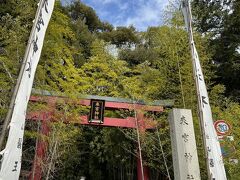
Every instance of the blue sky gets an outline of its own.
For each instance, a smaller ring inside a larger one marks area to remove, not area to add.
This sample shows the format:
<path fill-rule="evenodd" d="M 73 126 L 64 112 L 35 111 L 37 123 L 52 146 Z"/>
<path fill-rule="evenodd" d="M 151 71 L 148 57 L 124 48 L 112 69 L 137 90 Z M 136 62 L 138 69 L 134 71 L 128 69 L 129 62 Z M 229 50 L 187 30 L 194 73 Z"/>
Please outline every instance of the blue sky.
<path fill-rule="evenodd" d="M 163 21 L 163 17 L 164 9 L 168 3 L 168 0 L 82 0 L 82 3 L 83 2 L 91 7 L 95 10 L 102 21 L 107 21 L 114 25 L 115 26 L 126 26 L 133 25 L 140 31 L 146 30 L 148 26 L 154 26 L 161 25 Z"/>

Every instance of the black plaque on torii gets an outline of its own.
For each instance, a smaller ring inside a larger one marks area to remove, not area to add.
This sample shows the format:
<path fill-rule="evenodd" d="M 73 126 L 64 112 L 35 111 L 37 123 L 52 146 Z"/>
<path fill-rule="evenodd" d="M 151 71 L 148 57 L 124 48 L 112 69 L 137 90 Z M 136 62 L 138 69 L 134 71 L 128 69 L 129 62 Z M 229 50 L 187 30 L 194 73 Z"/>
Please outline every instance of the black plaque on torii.
<path fill-rule="evenodd" d="M 89 120 L 89 123 L 103 123 L 104 121 L 104 117 L 105 101 L 103 100 L 91 99 L 90 105 L 91 105 Z"/>

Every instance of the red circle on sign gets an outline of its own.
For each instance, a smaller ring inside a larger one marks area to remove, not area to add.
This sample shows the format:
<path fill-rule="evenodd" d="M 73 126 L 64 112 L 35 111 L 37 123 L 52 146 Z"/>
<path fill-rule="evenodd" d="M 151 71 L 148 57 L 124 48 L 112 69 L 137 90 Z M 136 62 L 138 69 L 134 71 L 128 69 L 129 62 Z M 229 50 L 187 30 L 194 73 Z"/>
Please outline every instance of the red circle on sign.
<path fill-rule="evenodd" d="M 230 134 L 231 127 L 230 127 L 229 123 L 228 123 L 224 120 L 218 120 L 214 122 L 214 126 L 216 131 L 218 135 L 225 136 L 229 134 Z"/>

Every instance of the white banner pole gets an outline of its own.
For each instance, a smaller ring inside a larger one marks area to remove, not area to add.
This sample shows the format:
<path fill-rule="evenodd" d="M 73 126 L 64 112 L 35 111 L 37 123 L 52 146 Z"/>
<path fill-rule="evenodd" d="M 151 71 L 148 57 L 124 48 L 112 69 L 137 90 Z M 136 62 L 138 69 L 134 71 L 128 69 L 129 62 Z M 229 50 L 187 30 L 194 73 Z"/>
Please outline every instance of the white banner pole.
<path fill-rule="evenodd" d="M 213 123 L 211 108 L 209 102 L 208 94 L 201 67 L 200 62 L 193 38 L 192 23 L 192 17 L 190 4 L 189 0 L 181 0 L 182 7 L 182 11 L 184 16 L 185 23 L 189 34 L 189 38 L 193 63 L 194 78 L 195 78 L 198 97 L 198 105 L 202 131 L 205 149 L 206 158 L 207 160 L 207 164 L 208 176 L 210 180 L 227 180 L 222 156 L 219 141 Z"/>
<path fill-rule="evenodd" d="M 0 174 L 0 180 L 16 180 L 19 178 L 21 167 L 22 147 L 24 131 L 25 123 L 26 116 L 27 106 L 31 93 L 34 77 L 36 70 L 40 57 L 45 35 L 46 30 L 52 14 L 55 0 L 41 0 L 39 4 L 34 23 L 28 43 L 24 59 L 18 79 L 10 109 L 8 114 L 8 118 L 11 119 L 9 126 L 10 126 L 9 134 L 6 145 L 5 149 L 1 152 L 2 156 L 2 160 Z M 7 120 L 4 124 L 8 124 Z"/>

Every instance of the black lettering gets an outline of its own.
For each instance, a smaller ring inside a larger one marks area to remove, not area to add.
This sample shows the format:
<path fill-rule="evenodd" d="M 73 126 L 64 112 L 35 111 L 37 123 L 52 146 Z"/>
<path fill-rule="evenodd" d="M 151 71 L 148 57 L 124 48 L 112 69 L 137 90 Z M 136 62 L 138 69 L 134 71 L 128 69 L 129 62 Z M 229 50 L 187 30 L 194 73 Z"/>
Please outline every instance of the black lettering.
<path fill-rule="evenodd" d="M 41 29 L 41 25 L 45 26 L 44 25 L 44 22 L 42 16 L 42 10 L 41 10 L 39 18 L 37 22 L 36 26 L 38 33 Z"/>
<path fill-rule="evenodd" d="M 37 40 L 38 42 L 38 36 L 36 36 L 36 40 L 33 40 L 33 54 L 37 52 L 38 50 Z"/>
<path fill-rule="evenodd" d="M 11 171 L 14 171 L 12 172 L 17 171 L 18 161 L 15 161 L 14 169 Z"/>
<path fill-rule="evenodd" d="M 28 75 L 30 79 L 31 75 L 32 65 L 32 60 L 31 57 L 29 62 L 27 62 L 28 68 L 25 70 L 28 71 Z"/>
<path fill-rule="evenodd" d="M 203 108 L 205 103 L 207 106 L 208 103 L 205 99 L 207 98 L 204 96 L 202 96 L 202 100 L 203 106 Z"/>
<path fill-rule="evenodd" d="M 185 116 L 182 116 L 180 120 L 180 124 L 183 125 L 188 125 L 188 123 Z"/>
<path fill-rule="evenodd" d="M 187 162 L 188 160 L 191 161 L 192 159 L 192 155 L 189 153 L 185 153 L 184 156 L 186 159 Z"/>
<path fill-rule="evenodd" d="M 194 179 L 193 175 L 191 175 L 187 174 L 187 179 Z"/>
<path fill-rule="evenodd" d="M 19 138 L 17 146 L 18 149 L 21 149 L 22 145 L 22 138 Z"/>
<path fill-rule="evenodd" d="M 210 159 L 209 161 L 210 167 L 214 167 L 214 163 L 213 159 Z"/>
<path fill-rule="evenodd" d="M 185 133 L 182 135 L 182 137 L 184 141 L 184 142 L 188 142 L 188 139 L 189 135 Z"/>
<path fill-rule="evenodd" d="M 48 0 L 44 0 L 42 8 L 43 7 L 44 7 L 46 12 L 47 14 L 48 12 L 48 8 L 47 10 L 48 4 Z"/>

